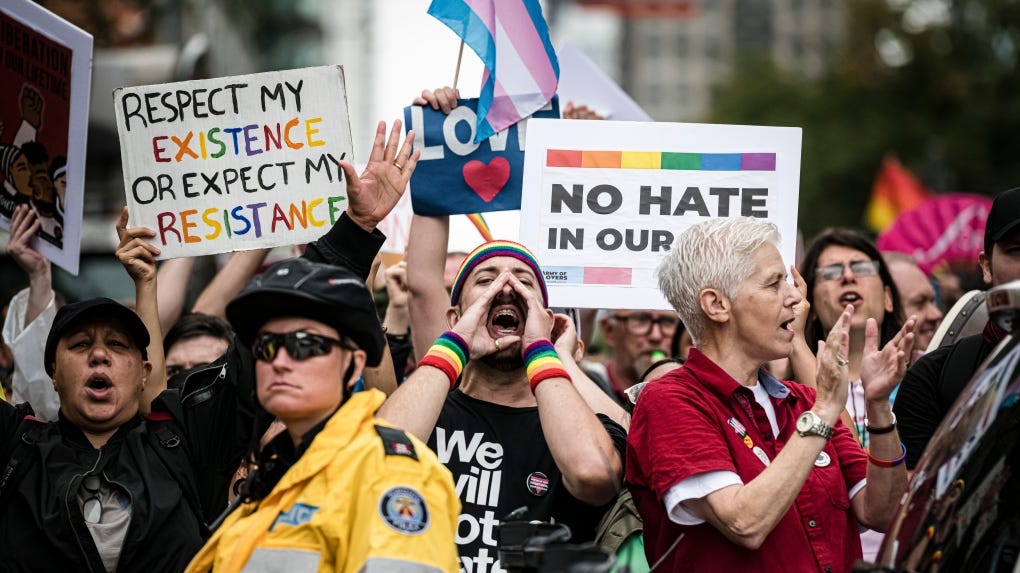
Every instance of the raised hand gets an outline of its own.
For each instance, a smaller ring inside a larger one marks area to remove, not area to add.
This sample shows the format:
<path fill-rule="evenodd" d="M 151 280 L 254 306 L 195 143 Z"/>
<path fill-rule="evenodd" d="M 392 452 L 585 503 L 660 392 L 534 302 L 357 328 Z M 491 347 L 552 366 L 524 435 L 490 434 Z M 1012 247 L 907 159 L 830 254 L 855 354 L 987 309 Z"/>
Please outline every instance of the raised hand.
<path fill-rule="evenodd" d="M 391 212 L 403 194 L 420 155 L 420 150 L 411 151 L 414 134 L 411 130 L 398 151 L 401 135 L 401 121 L 395 120 L 387 140 L 385 122 L 379 122 L 372 151 L 367 165 L 360 178 L 352 164 L 346 161 L 340 161 L 347 180 L 347 196 L 349 203 L 347 212 L 351 219 L 363 229 L 370 232 Z"/>
<path fill-rule="evenodd" d="M 817 393 L 816 404 L 826 409 L 832 416 L 832 423 L 845 407 L 849 386 L 848 360 L 850 323 L 854 312 L 854 307 L 848 304 L 837 322 L 830 331 L 825 342 L 819 341 L 817 357 L 816 387 Z"/>
<path fill-rule="evenodd" d="M 866 326 L 864 350 L 861 365 L 861 377 L 866 401 L 873 403 L 888 403 L 889 396 L 902 379 L 907 368 L 914 339 L 913 329 L 917 320 L 915 316 L 911 316 L 897 333 L 886 345 L 879 349 L 879 329 L 875 319 L 869 319 Z"/>
<path fill-rule="evenodd" d="M 448 86 L 438 88 L 434 91 L 428 90 L 423 90 L 422 94 L 413 101 L 413 105 L 428 106 L 437 111 L 441 109 L 444 114 L 449 114 L 451 110 L 457 107 L 457 101 L 460 97 L 460 91 Z"/>
<path fill-rule="evenodd" d="M 408 304 L 409 292 L 407 285 L 407 262 L 402 260 L 393 266 L 386 268 L 384 274 L 389 306 L 395 308 L 406 308 Z"/>
<path fill-rule="evenodd" d="M 602 115 L 584 104 L 576 105 L 572 101 L 568 101 L 561 115 L 563 119 L 601 120 L 606 119 Z"/>
<path fill-rule="evenodd" d="M 509 279 L 509 283 L 517 294 L 526 303 L 527 313 L 522 340 L 522 353 L 533 343 L 539 340 L 549 340 L 552 336 L 554 321 L 554 313 L 549 309 L 545 307 L 540 294 L 527 287 L 515 276 L 511 275 Z"/>
<path fill-rule="evenodd" d="M 31 239 L 35 236 L 41 225 L 34 212 L 28 205 L 19 205 L 13 212 L 9 231 L 10 235 L 7 248 L 7 252 L 24 271 L 31 277 L 49 273 L 50 269 L 50 261 L 30 246 Z"/>
<path fill-rule="evenodd" d="M 41 95 L 35 90 L 29 86 L 25 85 L 22 90 L 20 102 L 20 106 L 23 120 L 33 126 L 34 128 L 39 129 L 41 125 L 44 105 L 44 101 Z"/>
<path fill-rule="evenodd" d="M 142 227 L 127 228 L 128 218 L 128 208 L 125 206 L 116 225 L 116 229 L 120 242 L 116 250 L 116 256 L 131 277 L 136 283 L 154 281 L 156 277 L 156 256 L 160 255 L 160 250 L 143 239 L 155 237 L 155 232 L 148 228 Z"/>
<path fill-rule="evenodd" d="M 578 338 L 576 328 L 573 320 L 569 315 L 556 313 L 552 316 L 554 321 L 551 334 L 551 339 L 558 353 L 562 355 L 572 356 L 575 362 L 580 363 L 584 355 L 584 343 Z"/>
<path fill-rule="evenodd" d="M 801 295 L 801 301 L 793 307 L 795 317 L 791 326 L 794 332 L 799 336 L 803 337 L 811 307 L 808 296 L 806 283 L 794 264 L 790 268 L 794 286 Z"/>
<path fill-rule="evenodd" d="M 522 339 L 518 335 L 506 335 L 493 340 L 490 335 L 488 328 L 490 306 L 495 298 L 513 278 L 507 270 L 500 274 L 474 302 L 456 319 L 454 309 L 448 310 L 448 319 L 457 321 L 451 328 L 468 344 L 471 359 L 485 356 L 506 348 Z"/>

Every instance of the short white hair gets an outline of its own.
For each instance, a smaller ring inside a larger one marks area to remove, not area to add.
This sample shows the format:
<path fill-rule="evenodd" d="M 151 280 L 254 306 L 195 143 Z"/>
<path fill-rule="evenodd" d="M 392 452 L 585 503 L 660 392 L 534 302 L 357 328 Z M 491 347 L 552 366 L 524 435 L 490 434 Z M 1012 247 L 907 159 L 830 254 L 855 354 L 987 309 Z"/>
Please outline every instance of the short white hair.
<path fill-rule="evenodd" d="M 678 314 L 689 331 L 695 344 L 700 341 L 706 326 L 705 316 L 700 306 L 700 293 L 706 289 L 717 289 L 730 299 L 735 298 L 742 283 L 755 272 L 753 254 L 763 245 L 770 244 L 778 248 L 781 238 L 777 227 L 769 221 L 752 218 L 720 218 L 694 225 L 679 235 L 672 248 L 657 269 L 659 288 Z"/>

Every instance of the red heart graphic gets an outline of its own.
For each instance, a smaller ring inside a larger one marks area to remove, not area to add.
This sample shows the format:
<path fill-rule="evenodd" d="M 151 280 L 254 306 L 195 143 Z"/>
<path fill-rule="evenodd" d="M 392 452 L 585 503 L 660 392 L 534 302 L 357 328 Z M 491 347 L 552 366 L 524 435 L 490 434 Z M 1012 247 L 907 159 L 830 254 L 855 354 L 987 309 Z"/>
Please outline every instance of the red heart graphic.
<path fill-rule="evenodd" d="M 469 161 L 462 169 L 462 174 L 467 185 L 486 203 L 490 202 L 499 194 L 510 178 L 510 163 L 503 157 L 494 157 L 488 165 L 478 160 Z"/>

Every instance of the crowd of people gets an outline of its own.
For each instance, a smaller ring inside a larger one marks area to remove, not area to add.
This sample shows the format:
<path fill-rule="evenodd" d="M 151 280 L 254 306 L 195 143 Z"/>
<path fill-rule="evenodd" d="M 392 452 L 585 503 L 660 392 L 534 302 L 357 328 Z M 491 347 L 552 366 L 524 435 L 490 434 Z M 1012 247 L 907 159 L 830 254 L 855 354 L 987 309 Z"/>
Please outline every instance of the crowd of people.
<path fill-rule="evenodd" d="M 873 559 L 914 467 L 938 424 L 984 355 L 1007 334 L 990 320 L 983 333 L 926 354 L 942 315 L 932 283 L 908 255 L 879 252 L 867 235 L 852 229 L 827 229 L 811 243 L 797 267 L 786 267 L 777 249 L 783 239 L 768 221 L 735 217 L 700 223 L 681 233 L 657 272 L 660 288 L 675 312 L 643 308 L 565 314 L 552 311 L 540 261 L 522 244 L 497 239 L 466 253 L 448 253 L 449 218 L 413 216 L 405 261 L 382 269 L 377 254 L 385 239 L 377 228 L 403 194 L 419 156 L 396 121 L 389 132 L 380 122 L 365 171 L 343 162 L 349 207 L 332 228 L 290 258 L 263 269 L 266 250 L 235 252 L 189 308 L 185 309 L 193 259 L 158 262 L 151 229 L 130 225 L 126 208 L 117 224 L 117 256 L 136 288 L 131 307 L 103 297 L 64 304 L 52 288 L 49 262 L 29 245 L 43 223 L 29 205 L 13 206 L 7 253 L 28 275 L 29 286 L 9 300 L 3 327 L 4 371 L 11 384 L 0 414 L 0 571 L 500 571 L 500 525 L 508 520 L 566 525 L 572 544 L 596 543 L 634 571 L 849 571 L 856 559 Z M 1020 188 L 996 196 L 979 261 L 987 283 L 995 286 L 1020 278 Z M 414 101 L 450 113 L 460 94 L 442 87 Z M 596 324 L 609 358 L 588 352 Z M 576 117 L 590 118 L 590 109 L 570 105 Z"/>

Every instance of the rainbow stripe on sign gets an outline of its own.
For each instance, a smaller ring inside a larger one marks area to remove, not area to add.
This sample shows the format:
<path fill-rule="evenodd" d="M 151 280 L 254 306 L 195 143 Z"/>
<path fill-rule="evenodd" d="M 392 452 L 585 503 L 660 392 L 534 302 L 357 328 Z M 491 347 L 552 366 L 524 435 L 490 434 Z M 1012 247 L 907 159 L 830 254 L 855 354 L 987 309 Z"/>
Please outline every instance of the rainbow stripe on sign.
<path fill-rule="evenodd" d="M 776 153 L 696 153 L 617 151 L 594 151 L 547 149 L 546 167 L 629 169 L 711 171 L 776 171 Z"/>

